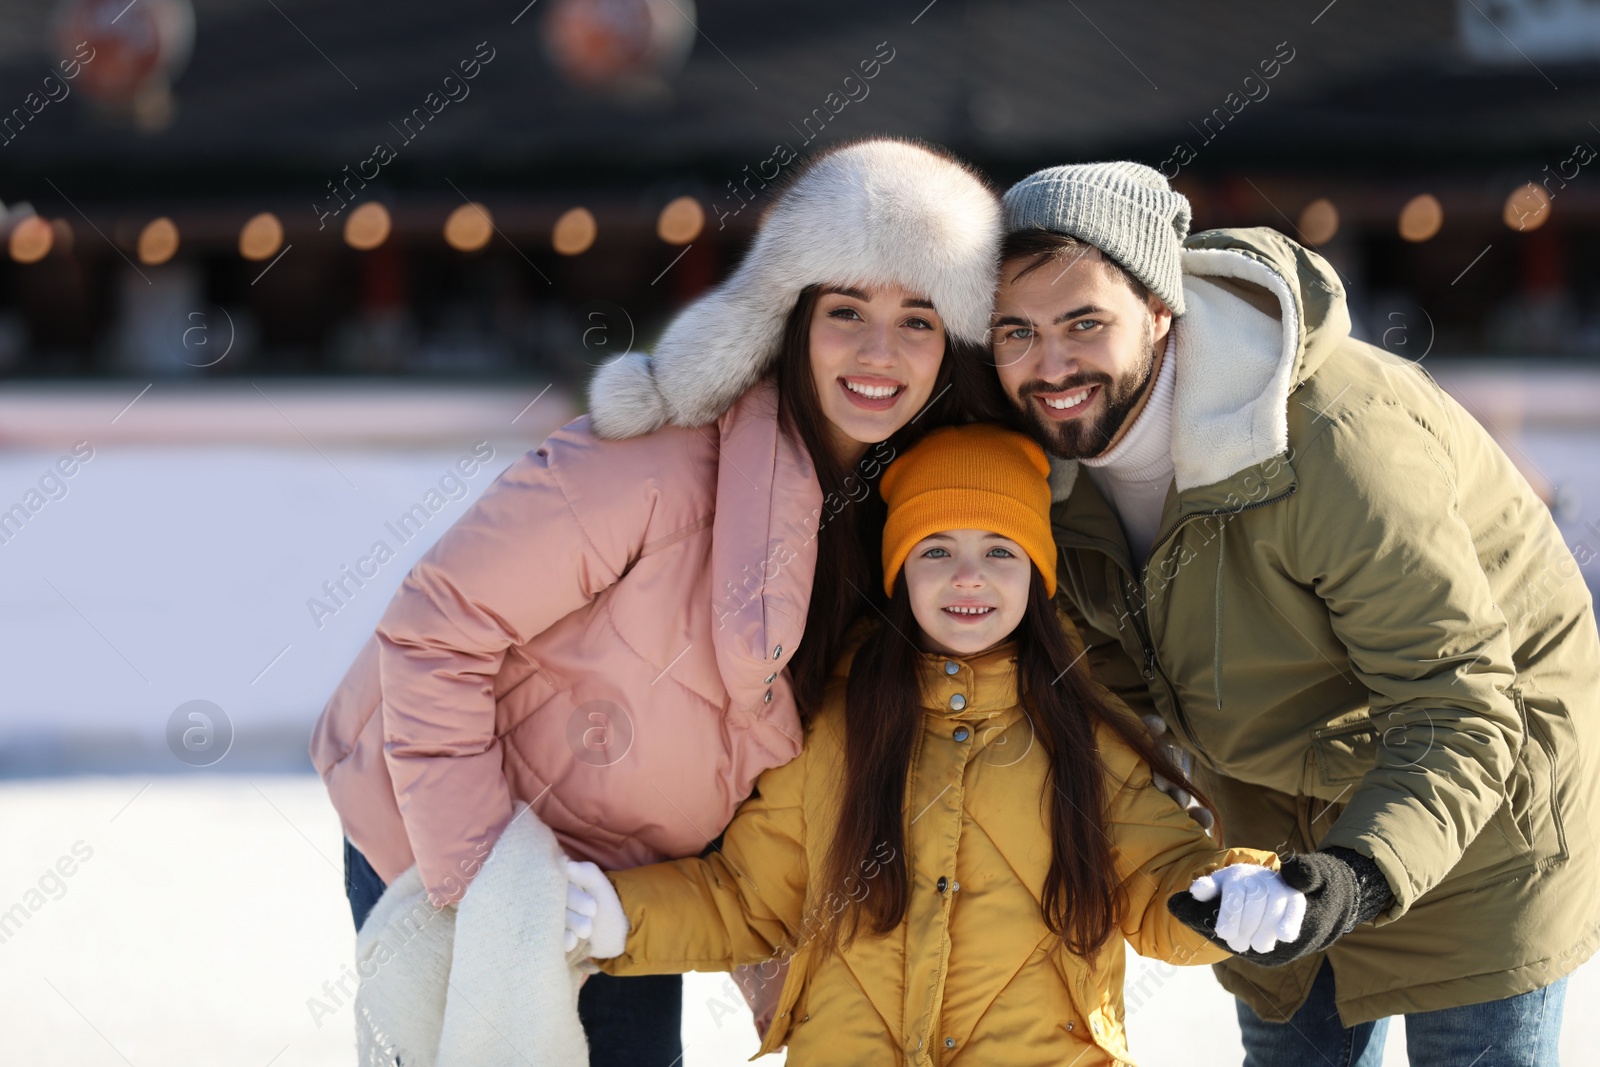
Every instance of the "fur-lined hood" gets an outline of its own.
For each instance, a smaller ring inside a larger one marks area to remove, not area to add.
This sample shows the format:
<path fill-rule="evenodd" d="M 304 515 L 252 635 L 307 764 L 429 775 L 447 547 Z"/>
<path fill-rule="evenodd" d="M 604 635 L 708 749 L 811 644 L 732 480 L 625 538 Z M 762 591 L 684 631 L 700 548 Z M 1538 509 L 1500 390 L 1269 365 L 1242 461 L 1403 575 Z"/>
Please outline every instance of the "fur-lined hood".
<path fill-rule="evenodd" d="M 1288 397 L 1349 334 L 1351 324 L 1343 286 L 1328 260 L 1268 227 L 1209 230 L 1187 238 L 1182 255 L 1183 286 L 1187 311 L 1172 322 L 1176 340 L 1172 449 L 1178 491 L 1216 483 L 1288 450 Z M 1078 461 L 1051 457 L 1052 499 L 1058 502 L 1069 497 L 1079 469 Z"/>
<path fill-rule="evenodd" d="M 954 339 L 985 344 L 991 317 L 1002 225 L 998 198 L 982 177 L 959 162 L 910 141 L 880 138 L 846 144 L 815 157 L 779 196 L 764 217 L 752 247 L 730 278 L 680 311 L 650 354 L 626 354 L 603 366 L 592 378 L 588 396 L 592 430 L 603 439 L 645 435 L 669 424 L 691 427 L 713 422 L 775 362 L 787 318 L 803 288 L 815 284 L 896 284 L 928 296 Z"/>

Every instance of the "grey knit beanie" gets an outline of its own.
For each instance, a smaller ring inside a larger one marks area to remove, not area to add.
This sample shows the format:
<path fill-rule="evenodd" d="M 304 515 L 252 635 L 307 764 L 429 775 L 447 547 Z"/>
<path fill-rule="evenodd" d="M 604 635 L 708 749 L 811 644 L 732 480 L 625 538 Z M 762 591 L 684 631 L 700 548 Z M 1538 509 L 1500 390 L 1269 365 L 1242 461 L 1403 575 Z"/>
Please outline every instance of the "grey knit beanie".
<path fill-rule="evenodd" d="M 1172 190 L 1164 176 L 1150 167 L 1127 161 L 1058 166 L 1038 171 L 1013 186 L 1002 198 L 1007 232 L 1042 229 L 1071 236 L 1093 245 L 1144 283 L 1178 316 L 1185 311 L 1179 254 L 1192 217 L 1188 198 Z"/>

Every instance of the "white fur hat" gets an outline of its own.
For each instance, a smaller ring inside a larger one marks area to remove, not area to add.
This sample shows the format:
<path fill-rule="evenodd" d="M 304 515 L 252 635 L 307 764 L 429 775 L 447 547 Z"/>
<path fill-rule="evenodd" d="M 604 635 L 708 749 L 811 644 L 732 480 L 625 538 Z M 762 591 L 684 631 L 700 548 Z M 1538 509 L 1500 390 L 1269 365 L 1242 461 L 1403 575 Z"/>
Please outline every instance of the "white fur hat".
<path fill-rule="evenodd" d="M 683 309 L 669 325 L 651 355 L 626 354 L 601 367 L 591 380 L 588 397 L 592 430 L 602 438 L 626 438 L 650 433 L 664 425 L 699 426 L 715 420 L 771 368 L 779 352 L 784 324 L 803 288 L 814 284 L 855 285 L 896 284 L 927 297 L 938 311 L 950 336 L 980 345 L 987 342 L 1003 227 L 998 199 L 982 178 L 964 165 L 920 145 L 899 139 L 875 138 L 842 145 L 815 157 L 770 207 L 746 256 L 728 279 Z"/>

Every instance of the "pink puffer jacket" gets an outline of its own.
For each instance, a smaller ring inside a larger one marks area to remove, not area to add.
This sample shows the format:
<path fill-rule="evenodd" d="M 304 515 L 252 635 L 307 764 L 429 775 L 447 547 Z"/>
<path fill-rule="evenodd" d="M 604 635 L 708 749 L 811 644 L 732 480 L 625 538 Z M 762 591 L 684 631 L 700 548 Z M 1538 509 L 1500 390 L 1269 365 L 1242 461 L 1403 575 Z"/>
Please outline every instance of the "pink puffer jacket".
<path fill-rule="evenodd" d="M 513 798 L 527 800 L 571 855 L 613 870 L 698 853 L 725 827 L 760 773 L 799 754 L 802 734 L 785 666 L 801 639 L 812 585 L 822 493 L 807 453 L 778 430 L 776 386 L 764 377 L 715 422 L 696 428 L 667 427 L 630 439 L 600 439 L 582 415 L 511 465 L 416 564 L 323 711 L 309 749 L 349 838 L 387 883 L 418 862 L 424 882 L 441 900 L 457 900 L 512 814 Z"/>

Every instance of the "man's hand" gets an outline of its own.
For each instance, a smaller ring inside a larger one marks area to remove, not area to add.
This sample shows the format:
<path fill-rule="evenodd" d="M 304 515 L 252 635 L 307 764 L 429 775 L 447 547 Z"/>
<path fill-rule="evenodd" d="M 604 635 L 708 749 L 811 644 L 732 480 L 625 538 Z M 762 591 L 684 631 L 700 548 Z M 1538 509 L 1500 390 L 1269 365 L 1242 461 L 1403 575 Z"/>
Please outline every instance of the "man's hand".
<path fill-rule="evenodd" d="M 1237 953 L 1253 950 L 1258 953 L 1271 952 L 1279 942 L 1293 942 L 1300 934 L 1307 907 L 1306 895 L 1288 884 L 1277 872 L 1255 864 L 1234 864 L 1195 880 L 1187 893 L 1173 896 L 1168 906 L 1176 917 Z M 1193 907 L 1204 912 L 1206 925 L 1197 927 L 1180 907 L 1188 897 L 1199 903 Z"/>
<path fill-rule="evenodd" d="M 1239 938 L 1227 939 L 1233 927 L 1224 927 L 1229 902 L 1208 894 L 1199 878 L 1189 891 L 1169 897 L 1168 908 L 1181 922 L 1248 961 L 1265 966 L 1278 966 L 1326 949 L 1359 923 L 1372 919 L 1393 897 L 1371 859 L 1345 849 L 1331 849 L 1325 852 L 1292 855 L 1281 863 L 1281 879 L 1287 887 L 1304 895 L 1304 914 L 1297 935 L 1275 939 L 1278 943 L 1261 950 L 1254 941 L 1241 950 Z M 1258 909 L 1264 915 L 1268 904 L 1244 900 L 1235 906 L 1241 909 L 1240 928 L 1247 926 Z"/>

